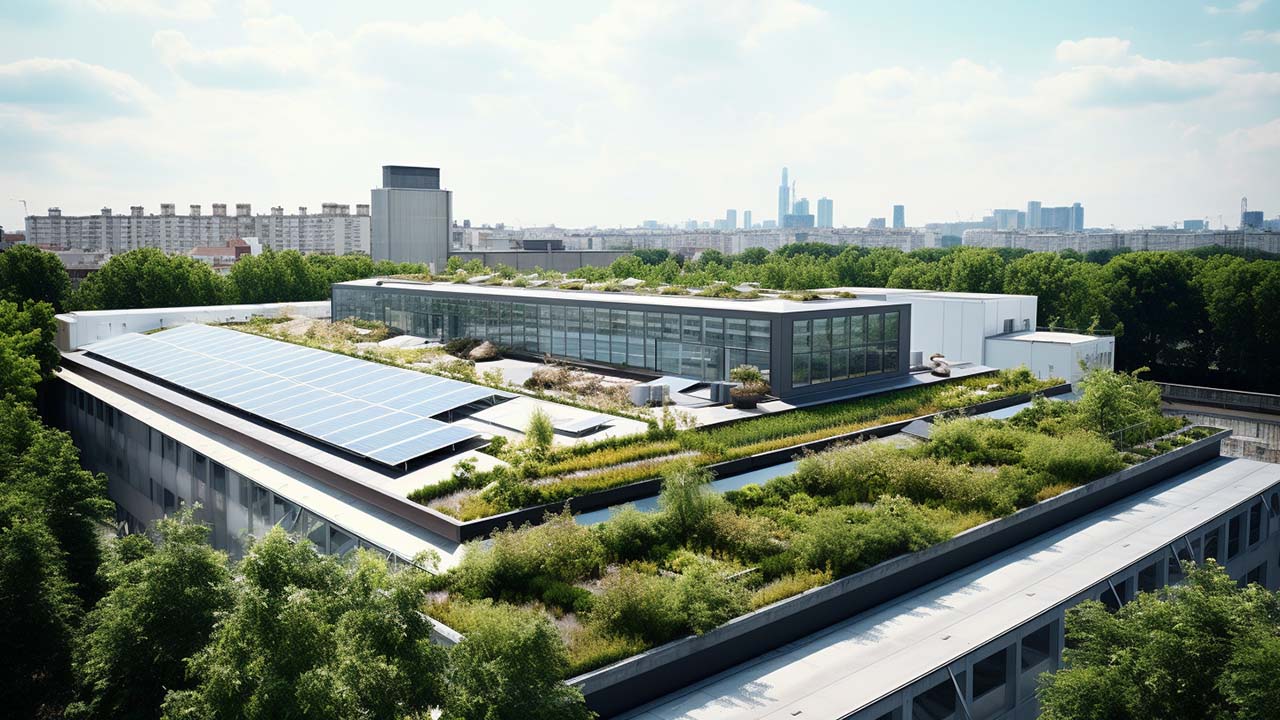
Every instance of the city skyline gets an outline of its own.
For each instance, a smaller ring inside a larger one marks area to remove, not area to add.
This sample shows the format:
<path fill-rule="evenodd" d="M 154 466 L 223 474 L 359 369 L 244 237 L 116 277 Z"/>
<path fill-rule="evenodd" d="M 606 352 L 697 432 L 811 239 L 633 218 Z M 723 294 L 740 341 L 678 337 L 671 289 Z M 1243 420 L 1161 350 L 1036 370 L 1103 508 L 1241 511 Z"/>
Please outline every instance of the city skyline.
<path fill-rule="evenodd" d="M 779 166 L 804 176 L 801 196 L 833 198 L 844 225 L 855 226 L 905 203 L 915 223 L 967 220 L 995 207 L 1022 207 L 1028 197 L 1084 204 L 1094 226 L 1141 227 L 1200 217 L 1232 226 L 1241 195 L 1272 217 L 1280 205 L 1274 168 L 1280 157 L 1280 3 L 1271 1 L 1210 13 L 1202 3 L 1160 4 L 1157 23 L 1149 6 L 1085 3 L 1060 23 L 1036 23 L 1037 8 L 1010 6 L 1002 17 L 1021 32 L 992 43 L 974 13 L 942 3 L 910 8 L 859 8 L 781 1 L 730 7 L 707 5 L 523 9 L 494 5 L 469 12 L 394 2 L 366 18 L 339 7 L 297 2 L 139 2 L 64 0 L 8 3 L 0 11 L 0 174 L 0 226 L 21 228 L 24 199 L 33 215 L 55 205 L 74 215 L 109 207 L 242 201 L 290 207 L 361 198 L 378 182 L 373 168 L 392 161 L 449 168 L 456 217 L 515 225 L 620 226 L 655 217 L 672 224 L 731 205 L 769 219 Z M 827 92 L 793 111 L 768 103 L 716 102 L 723 97 L 780 97 L 801 69 L 820 63 L 835 70 Z M 860 26 L 877 28 L 854 48 L 837 40 Z"/>

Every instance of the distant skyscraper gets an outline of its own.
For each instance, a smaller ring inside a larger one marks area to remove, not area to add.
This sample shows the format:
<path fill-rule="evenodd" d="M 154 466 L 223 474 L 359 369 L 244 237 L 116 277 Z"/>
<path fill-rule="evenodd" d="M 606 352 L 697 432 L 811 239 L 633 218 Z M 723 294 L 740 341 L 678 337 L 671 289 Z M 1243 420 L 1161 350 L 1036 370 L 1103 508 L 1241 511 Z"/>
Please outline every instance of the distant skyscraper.
<path fill-rule="evenodd" d="M 1241 229 L 1262 229 L 1264 225 L 1265 220 L 1263 211 L 1247 211 L 1242 212 Z"/>
<path fill-rule="evenodd" d="M 762 222 L 762 229 L 777 229 L 777 221 L 773 220 L 766 220 Z"/>
<path fill-rule="evenodd" d="M 1071 206 L 1071 229 L 1075 232 L 1082 232 L 1084 228 L 1084 212 L 1081 203 L 1077 202 Z"/>
<path fill-rule="evenodd" d="M 1182 229 L 1189 231 L 1202 231 L 1206 229 L 1206 221 L 1203 219 L 1195 219 L 1193 220 L 1184 220 L 1182 223 Z"/>
<path fill-rule="evenodd" d="M 869 220 L 868 226 L 867 224 L 868 229 L 886 229 L 886 219 L 882 217 L 874 217 Z"/>
<path fill-rule="evenodd" d="M 833 200 L 822 196 L 817 202 L 817 215 L 816 226 L 820 228 L 833 228 Z"/>
<path fill-rule="evenodd" d="M 1081 232 L 1084 226 L 1083 215 L 1083 207 L 1079 202 L 1069 206 L 1047 207 L 1041 207 L 1039 229 L 1054 230 L 1069 232 Z"/>
<path fill-rule="evenodd" d="M 752 229 L 752 212 L 749 210 L 744 210 L 743 215 L 743 229 Z"/>
<path fill-rule="evenodd" d="M 1030 229 L 1039 229 L 1041 226 L 1041 201 L 1028 201 L 1026 213 L 1026 227 Z"/>
<path fill-rule="evenodd" d="M 725 217 L 725 229 L 730 230 L 737 228 L 737 213 L 736 209 L 727 209 Z"/>
<path fill-rule="evenodd" d="M 903 205 L 893 205 L 893 223 L 892 227 L 895 229 L 903 229 L 906 227 L 905 222 L 905 209 Z"/>
<path fill-rule="evenodd" d="M 1015 209 L 996 209 L 992 211 L 995 218 L 995 226 L 997 230 L 1014 230 L 1019 228 L 1018 219 L 1019 211 Z"/>
<path fill-rule="evenodd" d="M 784 225 L 784 219 L 790 209 L 791 204 L 790 199 L 790 188 L 789 181 L 788 170 L 785 166 L 782 170 L 781 183 L 778 189 L 778 212 L 777 223 L 780 228 Z"/>

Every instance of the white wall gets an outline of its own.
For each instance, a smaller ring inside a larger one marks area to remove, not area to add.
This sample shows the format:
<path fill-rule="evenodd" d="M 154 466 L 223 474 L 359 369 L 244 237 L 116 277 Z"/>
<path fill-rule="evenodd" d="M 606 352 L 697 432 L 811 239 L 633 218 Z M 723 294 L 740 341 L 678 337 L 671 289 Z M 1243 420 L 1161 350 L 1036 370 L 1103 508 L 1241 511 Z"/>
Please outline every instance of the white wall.
<path fill-rule="evenodd" d="M 1025 364 L 1038 378 L 1060 377 L 1072 383 L 1078 382 L 1086 372 L 1081 367 L 1081 361 L 1090 367 L 1114 368 L 1114 337 L 1100 336 L 1085 342 L 1073 342 L 1034 341 L 994 337 L 986 341 L 986 364 L 998 368 L 1010 368 Z"/>
<path fill-rule="evenodd" d="M 952 361 L 968 361 L 982 364 L 993 365 L 987 356 L 986 338 L 1004 333 L 1004 319 L 1014 319 L 1014 331 L 1022 331 L 1025 324 L 1033 330 L 1036 323 L 1036 297 L 1008 296 L 986 298 L 924 294 L 915 296 L 897 296 L 892 299 L 910 301 L 912 308 L 911 351 L 920 351 L 925 359 L 935 352 L 940 352 Z"/>
<path fill-rule="evenodd" d="M 327 300 L 290 303 L 251 304 L 74 312 L 57 315 L 57 344 L 60 350 L 68 353 L 89 344 L 132 332 L 142 332 L 189 323 L 246 322 L 254 317 L 278 317 L 284 314 L 317 318 L 329 318 L 331 304 Z"/>

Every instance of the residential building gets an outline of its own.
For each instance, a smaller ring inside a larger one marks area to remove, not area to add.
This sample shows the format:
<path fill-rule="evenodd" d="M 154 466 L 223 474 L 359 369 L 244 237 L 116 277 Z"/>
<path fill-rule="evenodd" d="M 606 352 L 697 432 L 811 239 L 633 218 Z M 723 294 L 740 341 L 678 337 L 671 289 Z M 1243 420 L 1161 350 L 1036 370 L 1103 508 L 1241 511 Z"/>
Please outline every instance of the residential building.
<path fill-rule="evenodd" d="M 1189 231 L 1181 230 L 1077 233 L 1042 230 L 1038 232 L 976 229 L 964 231 L 963 244 L 967 246 L 1024 248 L 1036 251 L 1058 252 L 1068 249 L 1083 253 L 1095 250 L 1187 250 L 1200 247 L 1213 246 L 1237 249 L 1254 249 L 1272 253 L 1280 253 L 1280 234 L 1250 231 Z"/>
<path fill-rule="evenodd" d="M 833 217 L 833 200 L 822 196 L 817 202 L 817 215 L 816 226 L 820 228 L 834 228 Z"/>
<path fill-rule="evenodd" d="M 383 187 L 372 190 L 372 217 L 371 254 L 374 259 L 428 264 L 436 271 L 442 271 L 447 263 L 452 222 L 452 192 L 440 188 L 440 173 L 439 168 L 403 166 L 383 166 Z"/>
<path fill-rule="evenodd" d="M 893 205 L 893 229 L 903 229 L 906 227 L 905 220 L 905 209 L 903 205 Z"/>
<path fill-rule="evenodd" d="M 869 229 L 886 229 L 886 219 L 882 217 L 874 217 L 869 220 L 867 227 Z"/>
<path fill-rule="evenodd" d="M 210 265 L 218 274 L 225 274 L 229 273 L 231 266 L 242 257 L 252 254 L 252 249 L 249 243 L 242 239 L 233 239 L 222 245 L 214 246 L 205 246 L 193 248 L 188 254 L 190 257 Z"/>
<path fill-rule="evenodd" d="M 113 214 L 111 208 L 104 207 L 98 215 L 65 216 L 59 208 L 50 208 L 46 216 L 26 217 L 26 242 L 51 250 L 117 254 L 144 247 L 153 247 L 169 254 L 190 254 L 194 248 L 222 245 L 230 240 L 257 237 L 264 247 L 277 251 L 294 250 L 307 254 L 369 254 L 371 223 L 368 204 L 357 204 L 354 216 L 348 204 L 324 203 L 320 214 L 310 214 L 301 206 L 296 214 L 285 214 L 283 207 L 274 207 L 268 215 L 252 215 L 250 203 L 237 204 L 235 216 L 228 215 L 226 204 L 212 204 L 212 214 L 203 214 L 201 205 L 190 205 L 188 214 L 177 215 L 174 204 L 164 203 L 159 214 L 144 214 L 143 206 L 132 206 L 128 215 Z"/>
<path fill-rule="evenodd" d="M 1042 220 L 1041 213 L 1042 205 L 1040 201 L 1027 201 L 1026 220 L 1024 227 L 1030 229 L 1039 229 L 1042 225 Z"/>
<path fill-rule="evenodd" d="M 1015 209 L 996 209 L 992 211 L 995 219 L 995 226 L 997 230 L 1013 230 L 1020 229 L 1019 218 L 1019 211 Z"/>

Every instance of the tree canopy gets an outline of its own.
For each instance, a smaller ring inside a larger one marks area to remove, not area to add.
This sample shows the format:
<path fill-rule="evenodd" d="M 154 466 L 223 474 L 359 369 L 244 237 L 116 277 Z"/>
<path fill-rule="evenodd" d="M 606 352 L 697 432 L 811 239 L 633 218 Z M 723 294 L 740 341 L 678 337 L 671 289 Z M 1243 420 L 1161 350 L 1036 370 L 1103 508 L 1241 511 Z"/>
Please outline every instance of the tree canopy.
<path fill-rule="evenodd" d="M 46 302 L 59 311 L 63 309 L 70 293 L 70 281 L 66 269 L 56 255 L 31 245 L 20 244 L 0 253 L 0 299 L 21 304 L 27 302 Z"/>
<path fill-rule="evenodd" d="M 1143 593 L 1113 613 L 1098 601 L 1088 601 L 1068 612 L 1066 626 L 1068 646 L 1063 655 L 1064 669 L 1043 676 L 1038 690 L 1043 720 L 1136 720 L 1155 717 L 1164 720 L 1251 720 L 1275 716 L 1280 703 L 1280 685 L 1274 676 L 1280 665 L 1280 596 L 1255 584 L 1242 589 L 1212 559 L 1199 569 L 1186 564 L 1186 582 L 1155 593 Z"/>
<path fill-rule="evenodd" d="M 113 257 L 99 269 L 87 277 L 73 295 L 71 305 L 76 309 L 88 310 L 99 309 L 174 307 L 234 303 L 235 296 L 227 279 L 214 273 L 209 265 L 182 255 L 168 255 L 156 248 L 140 248 Z"/>

